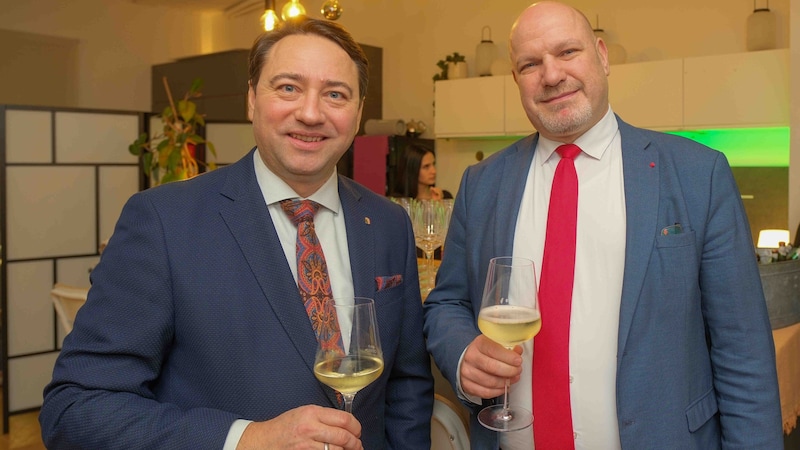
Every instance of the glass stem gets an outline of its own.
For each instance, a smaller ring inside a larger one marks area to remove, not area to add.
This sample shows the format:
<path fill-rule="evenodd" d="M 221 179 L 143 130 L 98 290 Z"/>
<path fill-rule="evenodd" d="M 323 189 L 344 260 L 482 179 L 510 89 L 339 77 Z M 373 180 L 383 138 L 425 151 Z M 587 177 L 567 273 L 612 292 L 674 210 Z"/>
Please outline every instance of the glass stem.
<path fill-rule="evenodd" d="M 344 399 L 345 407 L 345 411 L 352 414 L 352 406 L 355 394 L 342 394 Z"/>
<path fill-rule="evenodd" d="M 509 409 L 508 397 L 509 383 L 509 379 L 506 379 L 505 382 L 504 390 L 503 405 L 503 409 L 500 417 L 504 420 L 509 420 L 512 418 Z"/>

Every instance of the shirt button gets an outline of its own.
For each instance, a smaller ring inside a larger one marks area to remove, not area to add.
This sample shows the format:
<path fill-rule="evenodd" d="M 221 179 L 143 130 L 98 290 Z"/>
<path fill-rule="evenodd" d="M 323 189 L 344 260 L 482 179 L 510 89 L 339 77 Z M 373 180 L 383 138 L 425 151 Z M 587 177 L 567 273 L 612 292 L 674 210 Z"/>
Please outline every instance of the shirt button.
<path fill-rule="evenodd" d="M 579 433 L 575 432 L 573 434 L 574 439 L 576 440 L 578 436 L 578 434 Z"/>
<path fill-rule="evenodd" d="M 572 383 L 573 381 L 573 376 L 569 376 L 569 383 Z"/>

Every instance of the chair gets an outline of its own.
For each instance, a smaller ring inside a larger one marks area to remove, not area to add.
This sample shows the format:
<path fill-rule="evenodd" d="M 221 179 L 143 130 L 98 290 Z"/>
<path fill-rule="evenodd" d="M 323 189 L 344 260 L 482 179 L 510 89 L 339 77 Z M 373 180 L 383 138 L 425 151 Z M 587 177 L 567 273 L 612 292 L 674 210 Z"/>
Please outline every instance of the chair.
<path fill-rule="evenodd" d="M 431 425 L 431 450 L 469 450 L 470 446 L 469 437 L 464 419 L 457 412 L 456 406 L 449 400 L 436 392 L 434 401 L 433 414 Z"/>
<path fill-rule="evenodd" d="M 78 311 L 86 301 L 89 288 L 72 286 L 56 283 L 51 291 L 51 297 L 58 317 L 64 329 L 67 334 L 72 331 L 73 322 Z"/>

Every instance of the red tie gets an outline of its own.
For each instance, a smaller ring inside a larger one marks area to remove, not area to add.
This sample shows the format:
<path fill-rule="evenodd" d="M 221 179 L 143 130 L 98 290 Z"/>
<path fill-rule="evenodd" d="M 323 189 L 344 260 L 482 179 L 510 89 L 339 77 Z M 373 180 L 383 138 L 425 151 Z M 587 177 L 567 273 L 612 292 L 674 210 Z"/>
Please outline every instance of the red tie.
<path fill-rule="evenodd" d="M 310 200 L 284 200 L 279 203 L 284 211 L 298 228 L 296 245 L 297 263 L 297 279 L 299 291 L 318 341 L 325 349 L 342 349 L 341 333 L 332 300 L 332 291 L 328 272 L 322 248 L 316 234 L 313 219 L 321 205 Z"/>
<path fill-rule="evenodd" d="M 533 386 L 534 440 L 537 449 L 548 450 L 574 449 L 574 442 L 569 389 L 569 332 L 575 261 L 578 194 L 578 181 L 573 159 L 582 151 L 578 146 L 571 144 L 560 145 L 556 150 L 561 157 L 555 172 L 550 198 L 539 292 L 540 307 L 543 324 L 541 330 L 534 339 Z"/>

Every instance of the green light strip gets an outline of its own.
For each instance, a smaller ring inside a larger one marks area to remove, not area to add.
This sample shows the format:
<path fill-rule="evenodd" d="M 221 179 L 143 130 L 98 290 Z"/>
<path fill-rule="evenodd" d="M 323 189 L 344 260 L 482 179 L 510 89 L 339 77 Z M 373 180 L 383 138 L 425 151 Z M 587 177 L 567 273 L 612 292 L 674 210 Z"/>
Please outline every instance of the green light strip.
<path fill-rule="evenodd" d="M 723 152 L 726 156 L 731 166 L 738 167 L 788 167 L 789 163 L 790 143 L 790 127 L 773 127 L 771 128 L 742 128 L 672 131 L 667 133 L 683 136 Z"/>

